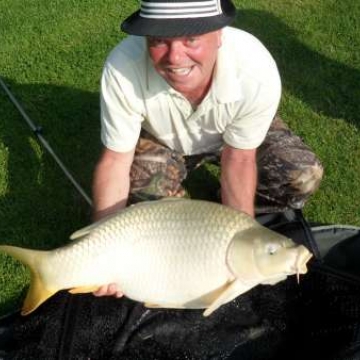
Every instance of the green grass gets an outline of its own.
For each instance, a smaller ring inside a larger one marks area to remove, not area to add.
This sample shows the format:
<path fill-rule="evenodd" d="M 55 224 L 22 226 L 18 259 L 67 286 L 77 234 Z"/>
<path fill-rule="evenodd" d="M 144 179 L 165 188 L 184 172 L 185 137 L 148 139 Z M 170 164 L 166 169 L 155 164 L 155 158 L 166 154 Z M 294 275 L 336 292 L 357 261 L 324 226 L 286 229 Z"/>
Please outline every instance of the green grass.
<path fill-rule="evenodd" d="M 303 137 L 319 156 L 325 166 L 325 176 L 320 189 L 307 205 L 305 211 L 307 218 L 318 222 L 360 225 L 360 189 L 358 182 L 360 171 L 360 87 L 360 4 L 354 1 L 312 0 L 291 1 L 287 0 L 236 0 L 238 11 L 235 25 L 254 34 L 269 48 L 276 60 L 282 75 L 284 89 L 280 114 L 297 134 Z M 45 137 L 85 190 L 90 193 L 92 172 L 101 148 L 99 137 L 99 81 L 103 64 L 109 51 L 124 36 L 119 29 L 120 22 L 137 7 L 137 1 L 76 0 L 0 0 L 0 74 L 35 122 L 43 127 Z M 0 92 L 0 242 L 39 248 L 52 248 L 66 242 L 71 232 L 88 223 L 90 211 L 88 206 L 65 177 L 48 153 L 40 146 L 19 114 L 4 93 Z M 0 255 L 0 314 L 18 307 L 29 278 L 27 270 L 10 258 Z M 206 172 L 201 171 L 192 178 L 191 192 L 203 197 L 204 180 L 210 188 L 217 181 L 213 177 L 205 180 Z M 216 169 L 209 168 L 216 175 Z"/>

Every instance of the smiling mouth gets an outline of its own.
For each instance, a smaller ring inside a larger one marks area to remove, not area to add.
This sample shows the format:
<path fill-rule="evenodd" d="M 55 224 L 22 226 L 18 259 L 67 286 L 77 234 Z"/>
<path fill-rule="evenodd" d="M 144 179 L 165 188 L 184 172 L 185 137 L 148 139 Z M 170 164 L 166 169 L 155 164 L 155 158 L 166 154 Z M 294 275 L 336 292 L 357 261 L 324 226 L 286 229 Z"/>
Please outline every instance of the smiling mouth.
<path fill-rule="evenodd" d="M 193 68 L 193 66 L 189 67 L 185 67 L 171 68 L 166 68 L 166 71 L 170 74 L 178 75 L 183 76 L 185 76 L 189 74 Z"/>

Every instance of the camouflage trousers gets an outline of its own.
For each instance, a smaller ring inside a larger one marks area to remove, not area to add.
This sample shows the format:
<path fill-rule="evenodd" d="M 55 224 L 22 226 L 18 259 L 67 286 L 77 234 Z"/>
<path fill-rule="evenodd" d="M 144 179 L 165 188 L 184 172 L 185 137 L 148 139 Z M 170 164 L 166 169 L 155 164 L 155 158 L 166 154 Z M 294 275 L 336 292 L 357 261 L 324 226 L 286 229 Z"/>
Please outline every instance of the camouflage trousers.
<path fill-rule="evenodd" d="M 310 149 L 298 136 L 294 135 L 278 116 L 276 115 L 264 141 L 257 151 L 258 182 L 256 192 L 255 209 L 256 213 L 264 213 L 282 211 L 290 208 L 295 209 L 302 208 L 309 197 L 315 192 L 319 185 L 323 174 L 323 168 L 316 156 Z M 207 161 L 220 164 L 220 152 L 203 154 L 191 156 L 185 156 L 161 144 L 146 132 L 142 132 L 135 151 L 135 155 L 130 174 L 131 184 L 129 202 L 133 203 L 144 200 L 157 199 L 168 196 L 186 196 L 183 188 L 182 183 L 189 173 Z"/>

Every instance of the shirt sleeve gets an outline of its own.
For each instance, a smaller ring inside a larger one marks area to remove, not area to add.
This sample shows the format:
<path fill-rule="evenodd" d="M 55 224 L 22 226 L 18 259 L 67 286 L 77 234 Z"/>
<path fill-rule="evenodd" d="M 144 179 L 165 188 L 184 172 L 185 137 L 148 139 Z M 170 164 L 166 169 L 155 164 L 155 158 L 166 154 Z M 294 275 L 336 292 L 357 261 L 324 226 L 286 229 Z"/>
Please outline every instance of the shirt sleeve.
<path fill-rule="evenodd" d="M 107 63 L 104 68 L 101 81 L 100 103 L 101 107 L 101 139 L 104 146 L 111 150 L 119 152 L 126 152 L 135 148 L 140 132 L 143 119 L 141 104 L 134 91 L 135 82 L 130 80 L 128 72 L 126 77 L 123 72 Z"/>

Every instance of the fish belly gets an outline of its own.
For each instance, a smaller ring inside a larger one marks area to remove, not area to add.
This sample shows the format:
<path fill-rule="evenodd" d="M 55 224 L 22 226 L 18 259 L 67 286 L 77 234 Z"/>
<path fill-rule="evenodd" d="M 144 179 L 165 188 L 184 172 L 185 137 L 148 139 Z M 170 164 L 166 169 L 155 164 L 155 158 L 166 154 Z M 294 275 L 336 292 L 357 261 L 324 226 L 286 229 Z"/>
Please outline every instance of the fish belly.
<path fill-rule="evenodd" d="M 197 241 L 173 236 L 162 241 L 158 241 L 156 246 L 151 242 L 139 243 L 122 251 L 118 265 L 118 277 L 116 281 L 127 296 L 135 300 L 159 304 L 185 304 L 205 295 L 219 288 L 229 281 L 231 275 L 225 263 L 226 249 L 226 244 L 220 242 L 217 247 L 207 246 L 205 242 Z"/>

